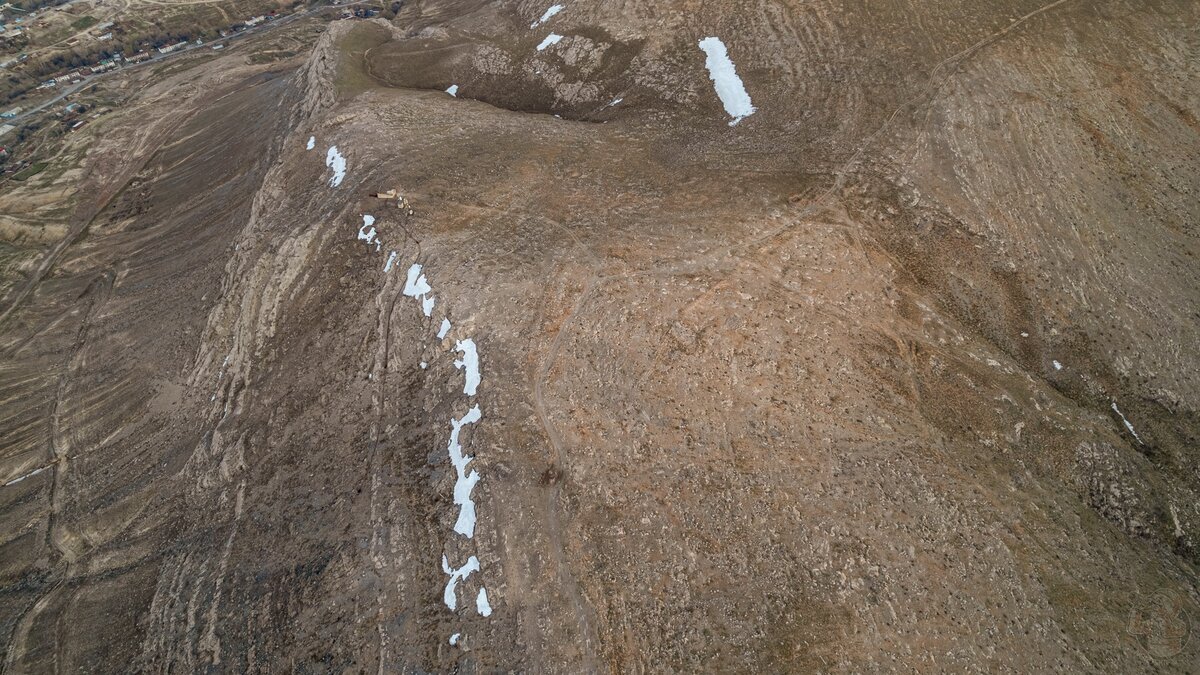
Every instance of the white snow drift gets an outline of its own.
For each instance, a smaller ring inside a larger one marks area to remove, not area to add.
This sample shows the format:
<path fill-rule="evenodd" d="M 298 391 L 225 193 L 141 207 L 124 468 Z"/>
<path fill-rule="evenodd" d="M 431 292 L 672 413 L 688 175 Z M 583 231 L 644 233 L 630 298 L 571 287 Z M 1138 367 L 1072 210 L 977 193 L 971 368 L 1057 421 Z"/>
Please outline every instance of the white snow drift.
<path fill-rule="evenodd" d="M 556 4 L 548 8 L 541 17 L 530 25 L 531 29 L 535 28 L 549 20 L 564 9 L 564 5 Z"/>
<path fill-rule="evenodd" d="M 450 576 L 444 591 L 443 601 L 452 612 L 457 608 L 457 597 L 455 591 L 457 585 L 460 580 L 465 580 L 472 573 L 480 569 L 479 562 L 476 556 L 471 556 L 463 566 L 455 570 L 449 566 L 448 558 L 443 554 L 442 565 L 444 572 Z"/>
<path fill-rule="evenodd" d="M 346 161 L 343 155 L 339 151 L 335 144 L 328 149 L 326 159 L 326 165 L 333 170 L 333 175 L 330 179 L 329 183 L 331 187 L 338 187 L 344 179 L 346 172 Z"/>
<path fill-rule="evenodd" d="M 558 43 L 558 42 L 562 40 L 563 36 L 557 34 L 551 33 L 537 46 L 537 51 L 542 51 L 548 47 Z"/>
<path fill-rule="evenodd" d="M 699 46 L 706 54 L 706 66 L 715 89 L 726 111 L 733 118 L 729 125 L 733 126 L 756 111 L 733 64 L 728 55 L 726 47 L 722 41 L 715 37 L 707 37 L 699 41 Z"/>
<path fill-rule="evenodd" d="M 453 530 L 469 538 L 473 538 L 476 521 L 476 510 L 471 494 L 480 477 L 476 471 L 472 470 L 468 473 L 466 469 L 473 457 L 463 454 L 459 439 L 460 432 L 465 425 L 475 423 L 481 419 L 481 410 L 477 404 L 462 419 L 451 421 L 452 429 L 448 445 L 449 456 L 457 474 L 454 492 L 454 503 L 460 507 L 459 516 Z"/>
<path fill-rule="evenodd" d="M 457 340 L 455 349 L 463 354 L 462 359 L 454 361 L 456 368 L 464 370 L 465 380 L 464 393 L 473 397 L 481 380 L 479 369 L 479 360 L 476 346 L 472 339 Z"/>

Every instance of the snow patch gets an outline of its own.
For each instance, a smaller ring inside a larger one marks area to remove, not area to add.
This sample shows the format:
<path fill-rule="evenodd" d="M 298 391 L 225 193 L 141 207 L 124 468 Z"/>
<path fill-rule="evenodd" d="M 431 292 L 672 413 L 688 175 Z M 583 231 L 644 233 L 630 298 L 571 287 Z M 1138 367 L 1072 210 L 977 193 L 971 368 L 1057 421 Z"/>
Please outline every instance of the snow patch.
<path fill-rule="evenodd" d="M 1052 360 L 1052 364 L 1055 370 L 1057 371 L 1062 370 L 1063 367 L 1061 363 L 1056 360 Z"/>
<path fill-rule="evenodd" d="M 541 18 L 531 24 L 530 27 L 532 29 L 544 23 L 563 10 L 564 6 L 559 4 L 555 4 L 548 8 L 541 17 Z"/>
<path fill-rule="evenodd" d="M 451 329 L 452 326 L 450 321 L 444 318 L 441 323 L 439 330 L 437 334 L 437 339 L 441 340 L 446 336 Z"/>
<path fill-rule="evenodd" d="M 457 84 L 453 84 L 444 91 L 452 97 L 456 97 L 459 88 Z"/>
<path fill-rule="evenodd" d="M 50 468 L 49 465 L 34 470 L 11 480 L 10 480 L 3 485 L 6 487 L 19 483 L 26 479 L 41 473 Z"/>
<path fill-rule="evenodd" d="M 413 264 L 408 271 L 405 285 L 402 292 L 406 295 L 420 300 L 423 314 L 427 317 L 431 316 L 435 303 L 435 298 L 428 295 L 432 289 L 421 270 L 422 266 L 418 264 Z"/>
<path fill-rule="evenodd" d="M 715 89 L 727 113 L 733 118 L 729 125 L 734 126 L 744 118 L 756 112 L 733 63 L 730 59 L 725 44 L 717 37 L 707 37 L 699 41 L 698 45 L 706 54 L 706 66 Z"/>
<path fill-rule="evenodd" d="M 537 47 L 537 51 L 542 51 L 548 47 L 558 43 L 564 37 L 558 34 L 550 33 Z"/>
<path fill-rule="evenodd" d="M 346 161 L 339 151 L 336 145 L 329 147 L 327 152 L 326 165 L 333 170 L 333 175 L 330 179 L 329 183 L 331 187 L 338 187 L 344 179 L 346 172 Z"/>
<path fill-rule="evenodd" d="M 472 339 L 468 339 L 456 342 L 455 349 L 463 354 L 462 359 L 454 362 L 456 368 L 464 370 L 465 376 L 464 393 L 473 397 L 481 380 L 479 369 L 479 361 L 476 346 Z"/>
<path fill-rule="evenodd" d="M 374 242 L 377 233 L 373 225 L 375 221 L 374 217 L 370 215 L 363 215 L 363 223 L 358 232 L 357 238 L 366 242 L 368 245 Z"/>
<path fill-rule="evenodd" d="M 315 145 L 315 136 L 310 136 L 307 142 L 306 146 L 306 150 L 310 150 L 314 149 Z"/>
<path fill-rule="evenodd" d="M 444 602 L 451 611 L 455 611 L 457 604 L 457 600 L 455 591 L 457 584 L 460 580 L 465 580 L 472 573 L 480 570 L 479 560 L 474 556 L 470 556 L 467 562 L 460 568 L 454 569 L 449 566 L 448 558 L 443 554 L 442 565 L 444 572 L 450 576 L 444 591 Z"/>
<path fill-rule="evenodd" d="M 461 633 L 456 633 L 451 635 L 449 639 L 449 644 L 452 646 L 456 646 L 461 636 Z"/>
<path fill-rule="evenodd" d="M 480 477 L 476 471 L 472 470 L 468 476 L 459 478 L 456 482 L 454 493 L 454 500 L 460 507 L 460 513 L 453 530 L 471 540 L 477 523 L 476 509 L 471 494 Z"/>
<path fill-rule="evenodd" d="M 1124 425 L 1137 442 L 1144 445 L 1144 443 L 1135 430 L 1133 426 L 1119 409 L 1115 401 L 1112 400 L 1111 409 L 1118 414 Z"/>
<path fill-rule="evenodd" d="M 385 264 L 384 271 L 385 273 L 390 272 L 390 270 L 393 266 L 398 254 L 396 251 L 391 251 L 387 260 Z"/>
<path fill-rule="evenodd" d="M 422 272 L 422 266 L 419 264 L 413 264 L 408 271 L 405 286 L 402 293 L 407 296 L 417 298 L 430 292 L 431 288 Z"/>
<path fill-rule="evenodd" d="M 481 410 L 476 404 L 463 418 L 451 421 L 452 429 L 448 445 L 448 453 L 457 475 L 454 491 L 454 503 L 460 506 L 459 516 L 453 530 L 469 538 L 473 538 L 476 521 L 475 505 L 470 494 L 480 478 L 477 472 L 472 470 L 468 474 L 466 468 L 474 458 L 463 454 L 459 439 L 460 433 L 464 426 L 478 422 L 481 418 Z"/>
<path fill-rule="evenodd" d="M 478 613 L 483 617 L 487 617 L 491 615 L 492 609 L 488 601 L 486 589 L 481 587 L 476 598 L 476 605 Z"/>

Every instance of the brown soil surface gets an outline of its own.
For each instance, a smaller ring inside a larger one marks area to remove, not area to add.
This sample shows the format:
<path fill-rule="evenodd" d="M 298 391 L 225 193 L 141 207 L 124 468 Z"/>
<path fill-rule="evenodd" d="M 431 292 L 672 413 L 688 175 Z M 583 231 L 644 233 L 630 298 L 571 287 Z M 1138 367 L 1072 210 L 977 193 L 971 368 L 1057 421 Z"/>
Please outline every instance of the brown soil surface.
<path fill-rule="evenodd" d="M 1200 272 L 1196 226 L 1200 210 L 1200 5 L 1183 1 L 939 2 L 571 2 L 544 26 L 529 28 L 550 3 L 406 2 L 394 21 L 339 21 L 303 50 L 285 35 L 129 84 L 131 101 L 88 152 L 70 214 L 0 306 L 0 634 L 6 670 L 381 672 L 1190 672 L 1200 660 Z M 758 111 L 731 128 L 695 42 L 709 34 L 723 39 Z M 483 417 L 456 436 L 479 475 L 475 537 L 458 535 L 450 428 L 478 404 Z M 483 380 L 473 396 L 455 362 L 465 338 L 477 344 Z M 443 603 L 448 574 L 474 556 L 481 569 L 458 583 L 454 612 Z M 427 314 L 405 288 L 419 262 L 436 302 Z M 331 187 L 330 145 L 346 159 L 345 180 Z M 380 246 L 362 241 L 363 214 L 372 215 Z M 564 39 L 537 52 L 550 30 Z M 405 205 L 373 196 L 391 188 Z M 476 610 L 484 587 L 493 613 Z"/>

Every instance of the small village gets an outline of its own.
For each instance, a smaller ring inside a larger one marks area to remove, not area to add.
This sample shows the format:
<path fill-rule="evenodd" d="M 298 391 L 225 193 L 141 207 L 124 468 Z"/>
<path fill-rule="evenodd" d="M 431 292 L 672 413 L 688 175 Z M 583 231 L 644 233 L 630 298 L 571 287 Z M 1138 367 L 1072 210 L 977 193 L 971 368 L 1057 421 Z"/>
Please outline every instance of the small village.
<path fill-rule="evenodd" d="M 77 132 L 110 111 L 116 102 L 95 96 L 93 82 L 99 76 L 197 50 L 223 51 L 229 40 L 266 27 L 280 19 L 321 12 L 327 19 L 368 18 L 381 12 L 379 8 L 358 3 L 337 2 L 306 5 L 299 0 L 287 5 L 276 4 L 261 12 L 220 26 L 180 23 L 170 31 L 148 30 L 131 20 L 98 22 L 77 19 L 67 26 L 81 26 L 80 32 L 62 41 L 50 55 L 30 41 L 32 36 L 66 20 L 53 15 L 74 4 L 84 5 L 87 0 L 70 0 L 56 4 L 45 4 L 26 9 L 8 2 L 0 4 L 0 180 L 24 181 L 44 171 L 48 164 L 40 159 L 48 141 Z M 93 10 L 106 0 L 97 0 Z"/>
<path fill-rule="evenodd" d="M 26 11 L 10 3 L 0 4 L 0 71 L 7 71 L 7 82 L 0 86 L 0 102 L 12 100 L 28 92 L 21 90 L 21 80 L 36 75 L 37 83 L 31 90 L 46 90 L 80 82 L 91 76 L 195 46 L 204 45 L 206 39 L 219 40 L 304 9 L 300 1 L 284 9 L 275 8 L 220 27 L 182 23 L 172 31 L 150 31 L 132 22 L 97 21 L 92 14 L 84 14 L 70 23 L 67 28 L 80 31 L 50 46 L 39 46 L 31 37 L 37 30 L 52 31 L 55 23 L 50 15 L 72 3 L 68 2 L 61 5 Z"/>

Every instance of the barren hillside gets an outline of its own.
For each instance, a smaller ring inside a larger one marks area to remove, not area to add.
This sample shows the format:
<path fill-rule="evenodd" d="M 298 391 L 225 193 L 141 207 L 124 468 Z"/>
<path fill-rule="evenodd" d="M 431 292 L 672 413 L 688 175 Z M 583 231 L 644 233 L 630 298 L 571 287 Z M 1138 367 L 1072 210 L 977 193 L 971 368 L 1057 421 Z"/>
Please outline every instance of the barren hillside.
<path fill-rule="evenodd" d="M 1200 660 L 1200 399 L 1200 5 L 1185 0 L 644 2 L 546 1 L 413 0 L 392 19 L 342 20 L 297 47 L 309 24 L 110 85 L 130 101 L 97 131 L 67 192 L 8 192 L 10 231 L 44 231 L 36 257 L 11 271 L 0 313 L 0 637 L 6 672 L 1191 672 Z"/>

